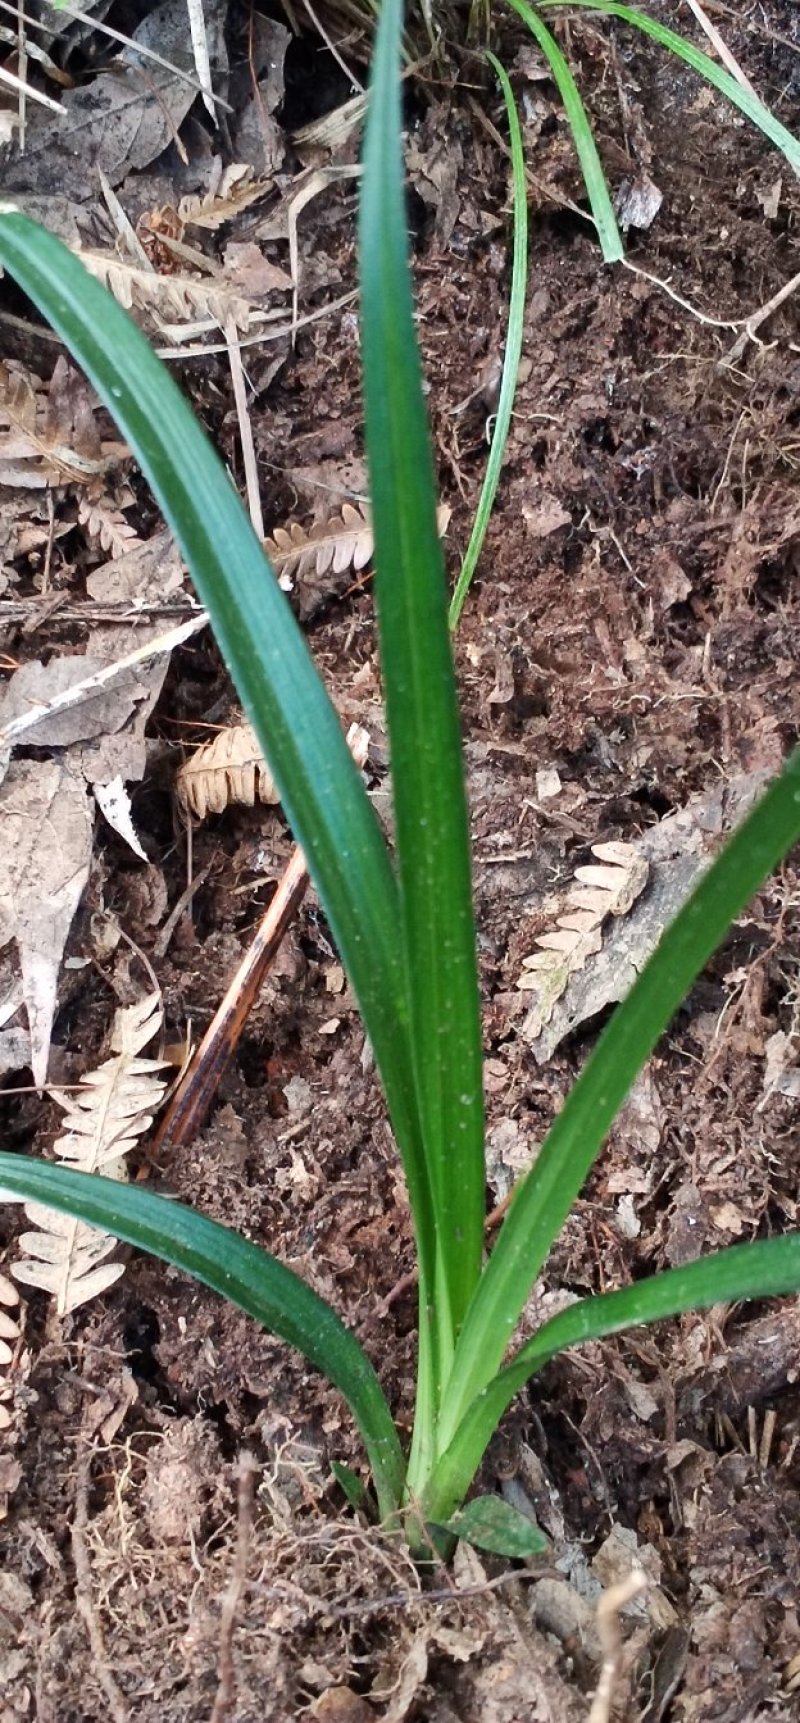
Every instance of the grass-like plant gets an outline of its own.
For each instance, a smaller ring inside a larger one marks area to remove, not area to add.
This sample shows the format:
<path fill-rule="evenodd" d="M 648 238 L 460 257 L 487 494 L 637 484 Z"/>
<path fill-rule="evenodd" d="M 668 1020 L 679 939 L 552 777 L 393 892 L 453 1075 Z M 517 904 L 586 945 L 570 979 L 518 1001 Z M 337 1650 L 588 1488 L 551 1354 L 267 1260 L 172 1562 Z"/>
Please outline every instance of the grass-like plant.
<path fill-rule="evenodd" d="M 0 1154 L 0 1181 L 6 1192 L 61 1208 L 191 1272 L 299 1349 L 345 1395 L 363 1437 L 381 1518 L 401 1525 L 417 1551 L 455 1531 L 525 1554 L 539 1536 L 527 1524 L 488 1528 L 480 1502 L 460 1512 L 493 1432 L 516 1391 L 562 1348 L 694 1307 L 788 1292 L 800 1286 L 800 1234 L 754 1242 L 570 1306 L 507 1357 L 525 1300 L 635 1078 L 698 973 L 754 891 L 800 835 L 800 753 L 794 756 L 716 860 L 610 1022 L 516 1194 L 488 1261 L 484 1263 L 484 1136 L 480 1015 L 466 799 L 442 551 L 436 525 L 433 471 L 413 315 L 404 204 L 399 71 L 401 0 L 383 0 L 375 52 L 360 219 L 361 311 L 366 430 L 377 561 L 376 591 L 397 839 L 390 854 L 322 681 L 226 473 L 173 381 L 130 321 L 61 244 L 9 207 L 0 208 L 0 260 L 62 336 L 117 419 L 177 536 L 238 691 L 274 772 L 292 828 L 303 848 L 356 993 L 375 1055 L 409 1192 L 419 1272 L 418 1375 L 413 1439 L 406 1455 L 373 1366 L 334 1310 L 285 1266 L 234 1232 L 157 1194 L 6 1153 Z"/>

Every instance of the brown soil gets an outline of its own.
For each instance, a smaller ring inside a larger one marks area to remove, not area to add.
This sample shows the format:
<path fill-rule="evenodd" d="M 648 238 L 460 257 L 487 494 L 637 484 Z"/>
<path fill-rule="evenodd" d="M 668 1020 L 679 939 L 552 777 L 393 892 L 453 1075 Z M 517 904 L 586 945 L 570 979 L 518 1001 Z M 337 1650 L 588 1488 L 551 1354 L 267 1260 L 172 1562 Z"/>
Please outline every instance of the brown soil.
<path fill-rule="evenodd" d="M 612 1714 L 657 1723 L 776 1723 L 796 1715 L 800 1643 L 800 1324 L 794 1304 L 720 1309 L 563 1357 L 516 1404 L 486 1464 L 486 1483 L 538 1511 L 554 1553 L 528 1571 L 466 1553 L 424 1587 L 403 1551 L 345 1506 L 330 1461 L 363 1464 L 340 1400 L 269 1335 L 176 1272 L 136 1257 L 114 1289 L 60 1324 L 38 1294 L 29 1299 L 13 1426 L 0 1466 L 8 1513 L 0 1528 L 2 1723 L 315 1718 L 460 1723 L 586 1718 L 599 1675 L 596 1594 L 638 1559 L 652 1582 L 647 1601 L 626 1612 Z M 524 368 L 498 504 L 456 642 L 472 803 L 485 1015 L 492 1199 L 539 1142 L 597 1032 L 585 1021 L 541 1065 L 521 1032 L 520 971 L 551 895 L 602 837 L 633 840 L 682 807 L 700 806 L 742 775 L 775 768 L 797 735 L 799 351 L 791 299 L 731 358 L 742 324 L 797 271 L 798 188 L 782 157 L 649 45 L 593 20 L 571 28 L 571 48 L 612 184 L 649 172 L 665 198 L 652 227 L 627 235 L 632 270 L 603 268 L 588 225 L 569 205 L 581 195 L 566 125 L 520 34 L 508 31 L 502 49 L 522 98 L 533 190 Z M 151 1173 L 154 1181 L 262 1242 L 308 1278 L 363 1335 L 402 1421 L 412 1395 L 413 1294 L 382 1304 L 411 1263 L 407 1205 L 379 1091 L 322 914 L 308 899 L 263 990 L 207 1129 Z M 797 873 L 788 863 L 741 920 L 653 1058 L 557 1246 L 529 1317 L 561 1295 L 602 1288 L 796 1221 L 796 1084 L 771 1080 L 777 1034 L 797 1035 Z M 175 655 L 152 722 L 149 770 L 133 801 L 147 868 L 106 828 L 68 953 L 91 961 L 74 972 L 57 1021 L 51 1076 L 75 1082 L 99 1054 L 113 1004 L 141 990 L 141 967 L 126 945 L 103 955 L 96 925 L 111 915 L 155 966 L 172 1038 L 203 1032 L 291 849 L 279 810 L 232 808 L 195 829 L 191 869 L 203 879 L 165 948 L 159 933 L 186 886 L 186 844 L 169 785 L 185 749 L 237 712 L 212 642 L 201 634 Z M 484 122 L 504 126 L 493 87 L 415 88 L 409 115 L 416 286 L 442 495 L 452 508 L 447 557 L 456 570 L 482 479 L 508 286 L 507 162 Z M 359 491 L 362 450 L 356 322 L 347 307 L 248 363 L 267 529 L 309 512 L 320 484 Z M 386 778 L 369 580 L 351 575 L 303 584 L 297 594 L 315 656 L 343 713 L 370 729 L 372 785 Z M 756 87 L 790 125 L 800 89 L 795 20 L 774 0 L 739 23 L 726 7 L 713 13 Z M 354 193 L 347 179 L 301 215 L 302 311 L 354 286 Z M 223 359 L 178 368 L 243 486 L 229 376 Z M 7 622 L 9 660 L 84 650 L 85 633 L 55 614 L 36 627 Z M 15 1092 L 5 1102 L 6 1143 L 41 1152 L 54 1137 L 56 1108 Z M 99 552 L 74 532 L 56 545 L 52 589 L 78 598 Z M 298 50 L 292 125 L 304 120 L 317 47 Z M 53 355 L 27 333 L 26 359 L 45 377 Z M 231 228 L 237 240 L 258 235 L 259 216 L 245 212 Z M 36 594 L 35 563 L 16 558 L 22 593 Z M 154 201 L 130 174 L 125 207 Z M 152 507 L 142 495 L 139 532 L 152 531 Z M 20 1227 L 5 1209 L 4 1239 Z"/>

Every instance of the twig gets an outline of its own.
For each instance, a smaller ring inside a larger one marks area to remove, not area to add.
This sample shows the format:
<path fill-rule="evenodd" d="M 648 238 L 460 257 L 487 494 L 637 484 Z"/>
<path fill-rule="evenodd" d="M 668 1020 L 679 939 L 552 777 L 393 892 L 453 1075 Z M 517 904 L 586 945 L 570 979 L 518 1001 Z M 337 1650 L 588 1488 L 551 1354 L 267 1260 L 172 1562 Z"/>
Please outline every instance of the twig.
<path fill-rule="evenodd" d="M 748 342 L 754 338 L 762 323 L 788 299 L 800 286 L 800 272 L 798 272 L 769 300 L 746 320 L 744 329 L 724 359 L 720 361 L 720 366 L 726 368 L 737 362 L 744 352 Z"/>
<path fill-rule="evenodd" d="M 302 851 L 295 847 L 275 893 L 251 944 L 191 1061 L 183 1081 L 176 1092 L 156 1135 L 151 1158 L 158 1163 L 162 1154 L 188 1144 L 204 1124 L 222 1077 L 234 1054 L 250 1012 L 271 964 L 306 891 L 309 877 Z"/>
<path fill-rule="evenodd" d="M 295 846 L 273 897 L 251 943 L 162 1120 L 152 1148 L 151 1160 L 158 1162 L 161 1155 L 189 1143 L 206 1120 L 221 1079 L 234 1054 L 246 1022 L 270 966 L 307 890 L 309 877 L 303 852 Z M 369 742 L 368 732 L 355 723 L 348 729 L 347 742 L 358 768 L 365 764 Z"/>
<path fill-rule="evenodd" d="M 87 1629 L 96 1674 L 105 1695 L 113 1723 L 129 1723 L 130 1715 L 125 1699 L 113 1675 L 106 1650 L 102 1629 L 93 1603 L 91 1568 L 86 1539 L 90 1461 L 89 1449 L 82 1445 L 78 1458 L 74 1515 L 71 1533 L 72 1550 L 76 1579 L 77 1607 Z"/>
<path fill-rule="evenodd" d="M 647 1590 L 647 1578 L 642 1570 L 634 1568 L 628 1576 L 606 1590 L 600 1598 L 597 1611 L 597 1629 L 603 1651 L 603 1660 L 599 1680 L 587 1723 L 610 1723 L 613 1699 L 624 1649 L 620 1628 L 619 1613 L 627 1604 Z"/>
<path fill-rule="evenodd" d="M 235 1668 L 233 1658 L 233 1638 L 239 1604 L 246 1583 L 248 1558 L 252 1533 L 254 1490 L 258 1469 L 254 1456 L 243 1450 L 239 1457 L 239 1474 L 236 1547 L 230 1580 L 222 1602 L 218 1659 L 218 1687 L 209 1723 L 223 1723 L 230 1716 L 236 1693 Z"/>
<path fill-rule="evenodd" d="M 720 60 L 735 80 L 757 100 L 757 94 L 738 62 L 713 23 L 709 18 L 699 0 L 688 0 L 688 4 L 699 24 L 718 54 Z"/>

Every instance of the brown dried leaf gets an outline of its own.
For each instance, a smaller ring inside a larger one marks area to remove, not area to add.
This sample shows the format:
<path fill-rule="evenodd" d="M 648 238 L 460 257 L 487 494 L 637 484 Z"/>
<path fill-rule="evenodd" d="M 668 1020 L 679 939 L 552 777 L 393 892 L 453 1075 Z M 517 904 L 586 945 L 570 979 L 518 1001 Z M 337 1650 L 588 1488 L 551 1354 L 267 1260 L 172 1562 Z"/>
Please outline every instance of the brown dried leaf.
<path fill-rule="evenodd" d="M 184 226 L 194 226 L 213 232 L 272 191 L 272 182 L 267 180 L 253 180 L 251 165 L 234 162 L 226 168 L 217 190 L 202 197 L 188 196 L 181 199 L 178 206 L 178 215 Z"/>
<path fill-rule="evenodd" d="M 13 1360 L 14 1348 L 20 1337 L 20 1326 L 15 1313 L 19 1306 L 19 1295 L 12 1283 L 4 1274 L 0 1273 L 0 1432 L 9 1428 L 12 1422 L 12 1414 L 9 1408 L 12 1397 L 11 1385 L 6 1378 L 6 1373 Z"/>
<path fill-rule="evenodd" d="M 85 382 L 60 355 L 47 391 L 38 380 L 18 367 L 0 365 L 0 483 L 33 488 L 88 482 L 127 455 L 126 445 L 115 442 L 102 443 L 94 416 L 98 404 Z"/>
<path fill-rule="evenodd" d="M 373 534 L 367 505 L 344 503 L 341 513 L 307 528 L 292 520 L 287 527 L 275 527 L 273 536 L 266 539 L 265 548 L 283 586 L 312 571 L 322 574 L 330 570 L 337 574 L 349 569 L 359 572 L 369 562 L 373 551 Z"/>
<path fill-rule="evenodd" d="M 112 1057 L 84 1079 L 84 1088 L 74 1095 L 56 1091 L 53 1097 L 64 1109 L 68 1129 L 53 1146 L 57 1161 L 76 1170 L 102 1174 L 111 1179 L 126 1179 L 125 1158 L 143 1132 L 149 1129 L 167 1084 L 160 1074 L 164 1061 L 141 1057 L 141 1052 L 162 1026 L 163 1012 L 159 993 L 150 994 L 137 1005 L 117 1010 L 111 1034 Z M 63 1316 L 111 1286 L 124 1273 L 124 1264 L 106 1261 L 118 1240 L 38 1202 L 24 1204 L 26 1216 L 39 1231 L 22 1233 L 18 1243 L 25 1256 L 11 1266 L 15 1280 L 50 1292 L 55 1298 L 58 1315 Z"/>
<path fill-rule="evenodd" d="M 176 787 L 181 805 L 203 820 L 209 813 L 221 813 L 232 801 L 252 807 L 257 801 L 273 805 L 279 803 L 280 797 L 253 730 L 249 724 L 242 724 L 221 731 L 209 742 L 201 746 L 179 770 Z"/>
<path fill-rule="evenodd" d="M 524 960 L 517 988 L 534 994 L 525 1026 L 525 1038 L 532 1041 L 550 1020 L 555 1005 L 565 991 L 572 975 L 583 969 L 589 958 L 601 950 L 603 941 L 602 925 L 608 916 L 618 917 L 626 915 L 646 885 L 649 870 L 648 862 L 633 845 L 619 842 L 593 844 L 592 851 L 599 864 L 578 867 L 575 871 L 576 883 L 554 909 L 555 928 L 536 937 L 535 943 L 539 949 Z"/>

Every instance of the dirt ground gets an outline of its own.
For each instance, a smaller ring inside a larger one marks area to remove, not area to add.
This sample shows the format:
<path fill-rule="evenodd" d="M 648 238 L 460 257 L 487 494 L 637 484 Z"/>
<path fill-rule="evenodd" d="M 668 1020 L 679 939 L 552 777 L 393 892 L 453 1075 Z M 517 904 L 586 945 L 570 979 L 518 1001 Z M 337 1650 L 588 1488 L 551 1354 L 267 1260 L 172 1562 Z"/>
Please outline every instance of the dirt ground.
<path fill-rule="evenodd" d="M 624 1608 L 610 1715 L 646 1723 L 789 1723 L 800 1691 L 800 1319 L 795 1302 L 715 1310 L 564 1356 L 515 1405 L 485 1465 L 485 1483 L 538 1515 L 552 1549 L 527 1568 L 465 1551 L 423 1584 L 404 1552 L 345 1505 L 330 1462 L 363 1463 L 341 1402 L 279 1343 L 177 1272 L 135 1256 L 113 1288 L 60 1320 L 43 1292 L 25 1298 L 0 1457 L 0 1717 L 4 1723 L 198 1723 L 309 1716 L 345 1723 L 558 1723 L 587 1718 L 614 1623 L 597 1602 L 637 1562 L 650 1589 Z M 798 736 L 800 346 L 791 296 L 750 337 L 745 322 L 797 273 L 800 199 L 792 170 L 753 128 L 651 45 L 596 18 L 564 30 L 614 192 L 664 197 L 650 225 L 627 230 L 629 267 L 602 267 L 557 95 L 521 28 L 498 38 L 521 105 L 530 178 L 530 275 L 521 381 L 497 507 L 456 642 L 469 772 L 485 1011 L 491 1207 L 534 1153 L 622 984 L 612 935 L 600 994 L 571 999 L 544 1038 L 531 1023 L 524 965 L 558 898 L 597 840 L 622 839 L 677 870 L 707 849 Z M 245 298 L 264 305 L 263 264 L 273 269 L 278 335 L 242 348 L 266 530 L 323 519 L 363 493 L 352 174 L 327 180 L 297 214 L 300 324 L 292 341 L 287 206 L 312 171 L 357 160 L 357 131 L 332 149 L 295 134 L 349 98 L 350 86 L 318 38 L 223 7 L 230 111 L 216 136 L 197 102 L 153 156 L 130 153 L 110 183 L 163 275 L 188 266 L 158 244 L 180 196 L 206 197 L 219 158 L 245 164 L 272 189 L 219 224 L 185 232 Z M 389 1296 L 411 1266 L 407 1203 L 363 1033 L 320 910 L 310 896 L 281 948 L 204 1131 L 150 1168 L 150 1180 L 261 1241 L 314 1283 L 363 1336 L 401 1420 L 411 1413 L 414 1293 Z M 798 878 L 790 861 L 742 918 L 651 1060 L 561 1238 L 525 1319 L 533 1325 L 564 1296 L 605 1288 L 797 1221 Z M 176 649 L 148 705 L 139 771 L 124 769 L 144 859 L 98 814 L 89 875 L 66 940 L 50 1054 L 50 1082 L 74 1084 L 103 1057 L 113 1009 L 160 987 L 169 1044 L 202 1034 L 242 955 L 292 848 L 279 808 L 231 806 L 186 830 L 174 774 L 193 748 L 239 713 L 208 631 Z M 145 615 L 163 631 L 190 603 L 138 473 L 118 457 L 90 487 L 53 452 L 91 419 L 106 450 L 114 428 L 53 372 L 60 351 L 11 282 L 0 283 L 1 380 L 32 378 L 40 431 L 24 458 L 0 440 L 3 661 L 9 688 L 22 666 L 130 650 L 124 599 L 145 589 Z M 408 89 L 408 159 L 419 322 L 452 571 L 468 541 L 495 400 L 510 276 L 509 186 L 502 104 L 475 61 L 453 55 L 451 74 L 417 78 Z M 369 572 L 318 573 L 298 572 L 291 595 L 341 713 L 370 732 L 369 783 L 385 809 L 386 771 Z M 95 109 L 62 145 L 47 114 L 1 155 L 4 191 L 93 249 L 114 249 Z M 789 127 L 798 120 L 800 29 L 792 6 L 708 7 L 753 84 Z M 172 362 L 244 491 L 246 485 L 229 361 L 216 319 L 216 352 Z M 4 1076 L 3 1145 L 46 1154 L 61 1121 L 18 1060 Z M 89 738 L 21 740 L 16 758 L 38 783 L 48 764 L 104 782 L 74 751 L 104 745 L 102 722 Z M 48 44 L 87 101 L 113 47 L 74 30 Z M 176 353 L 199 306 L 164 303 L 154 340 Z M 1 1268 L 8 1272 L 21 1219 L 0 1208 Z M 651 11 L 691 34 L 691 11 L 666 0 Z M 106 21 L 131 32 L 148 8 L 119 6 Z"/>

